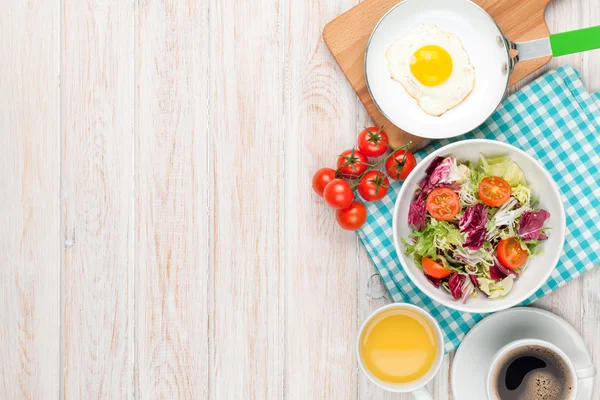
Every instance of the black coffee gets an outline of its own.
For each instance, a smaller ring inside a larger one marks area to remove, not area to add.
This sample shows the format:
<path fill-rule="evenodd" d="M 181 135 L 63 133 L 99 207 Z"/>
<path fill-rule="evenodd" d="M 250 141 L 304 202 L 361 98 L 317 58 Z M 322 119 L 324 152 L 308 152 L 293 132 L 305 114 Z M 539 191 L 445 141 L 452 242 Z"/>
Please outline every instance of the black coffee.
<path fill-rule="evenodd" d="M 505 355 L 498 363 L 495 371 L 492 375 L 492 391 L 494 400 L 565 400 L 570 398 L 572 391 L 572 378 L 569 368 L 561 357 L 554 352 L 544 347 L 533 346 L 524 346 L 513 350 Z"/>

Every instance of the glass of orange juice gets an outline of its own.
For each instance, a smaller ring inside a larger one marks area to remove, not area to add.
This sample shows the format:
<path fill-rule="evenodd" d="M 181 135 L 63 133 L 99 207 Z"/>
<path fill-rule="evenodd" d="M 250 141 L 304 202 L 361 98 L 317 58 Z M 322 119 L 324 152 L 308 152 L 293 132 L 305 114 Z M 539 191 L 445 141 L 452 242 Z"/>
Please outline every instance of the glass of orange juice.
<path fill-rule="evenodd" d="M 370 380 L 382 388 L 394 392 L 411 392 L 416 400 L 432 400 L 431 396 L 424 387 L 435 375 L 440 368 L 444 353 L 444 344 L 442 332 L 437 322 L 431 315 L 421 308 L 410 304 L 394 303 L 379 309 L 369 316 L 360 329 L 357 342 L 357 356 L 360 367 Z"/>

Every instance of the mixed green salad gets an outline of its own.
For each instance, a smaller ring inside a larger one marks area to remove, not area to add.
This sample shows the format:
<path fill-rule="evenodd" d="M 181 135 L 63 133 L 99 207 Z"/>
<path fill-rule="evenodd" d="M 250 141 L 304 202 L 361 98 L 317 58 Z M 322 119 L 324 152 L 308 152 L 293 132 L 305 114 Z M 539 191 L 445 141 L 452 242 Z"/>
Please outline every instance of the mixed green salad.
<path fill-rule="evenodd" d="M 492 299 L 504 296 L 510 292 L 516 280 L 525 270 L 530 259 L 541 252 L 540 246 L 548 237 L 549 228 L 543 226 L 550 215 L 546 210 L 537 208 L 537 201 L 532 194 L 532 186 L 528 184 L 520 167 L 508 157 L 487 159 L 481 154 L 477 165 L 467 162 L 459 162 L 453 157 L 436 157 L 426 169 L 426 176 L 420 183 L 409 210 L 408 223 L 415 229 L 407 240 L 403 240 L 407 255 L 412 255 L 417 265 L 422 268 L 429 282 L 438 288 L 443 286 L 455 299 L 465 301 L 481 293 Z"/>

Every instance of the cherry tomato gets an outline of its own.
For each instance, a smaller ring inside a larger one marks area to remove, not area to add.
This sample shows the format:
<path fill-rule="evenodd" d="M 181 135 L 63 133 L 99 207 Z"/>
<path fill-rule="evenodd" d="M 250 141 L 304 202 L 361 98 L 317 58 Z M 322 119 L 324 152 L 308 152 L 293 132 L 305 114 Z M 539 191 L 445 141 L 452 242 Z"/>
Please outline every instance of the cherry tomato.
<path fill-rule="evenodd" d="M 354 199 L 354 194 L 347 181 L 337 178 L 330 181 L 325 187 L 323 192 L 323 196 L 328 205 L 336 209 L 341 209 L 349 207 L 352 203 Z"/>
<path fill-rule="evenodd" d="M 447 269 L 441 264 L 434 261 L 424 256 L 421 261 L 424 272 L 428 275 L 434 278 L 441 279 L 446 277 L 450 275 L 451 271 Z"/>
<path fill-rule="evenodd" d="M 392 179 L 396 180 L 401 181 L 405 180 L 410 173 L 416 166 L 416 160 L 413 154 L 404 150 L 398 150 L 390 157 L 386 160 L 385 167 L 387 173 Z"/>
<path fill-rule="evenodd" d="M 503 266 L 509 269 L 514 269 L 519 268 L 524 265 L 527 260 L 529 254 L 527 250 L 523 249 L 520 242 L 513 237 L 511 237 L 500 241 L 497 247 L 497 255 L 498 259 Z"/>
<path fill-rule="evenodd" d="M 502 178 L 494 176 L 495 177 L 487 177 L 482 180 L 479 187 L 479 198 L 486 204 L 493 207 L 499 207 L 508 201 L 512 192 L 511 186 Z"/>
<path fill-rule="evenodd" d="M 454 191 L 448 188 L 436 188 L 428 196 L 426 202 L 426 207 L 431 216 L 439 220 L 450 220 L 458 214 L 460 208 L 459 197 Z"/>
<path fill-rule="evenodd" d="M 367 213 L 366 208 L 362 203 L 354 201 L 349 207 L 342 209 L 336 210 L 336 218 L 338 223 L 343 229 L 348 230 L 354 231 L 362 227 L 365 222 L 367 217 Z"/>
<path fill-rule="evenodd" d="M 361 197 L 366 201 L 377 201 L 382 199 L 387 194 L 389 186 L 389 180 L 382 172 L 376 171 L 369 171 L 363 176 L 358 185 L 358 191 Z"/>
<path fill-rule="evenodd" d="M 323 191 L 325 187 L 331 180 L 335 179 L 335 170 L 331 168 L 321 168 L 314 174 L 312 182 L 312 187 L 316 194 L 323 197 Z"/>
<path fill-rule="evenodd" d="M 386 153 L 389 143 L 389 138 L 387 134 L 382 128 L 370 127 L 361 131 L 358 136 L 358 148 L 366 157 L 379 157 Z"/>
<path fill-rule="evenodd" d="M 364 173 L 369 167 L 367 157 L 358 150 L 354 149 L 350 149 L 345 151 L 338 157 L 337 162 L 337 168 L 340 174 L 350 177 L 357 177 Z"/>

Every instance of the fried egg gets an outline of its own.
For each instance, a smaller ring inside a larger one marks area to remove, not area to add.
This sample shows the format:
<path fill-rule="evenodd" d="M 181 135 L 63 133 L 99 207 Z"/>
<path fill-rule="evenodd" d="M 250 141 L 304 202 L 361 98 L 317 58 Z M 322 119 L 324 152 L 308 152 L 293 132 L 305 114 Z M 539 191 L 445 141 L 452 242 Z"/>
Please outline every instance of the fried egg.
<path fill-rule="evenodd" d="M 466 99 L 473 89 L 475 81 L 475 71 L 463 46 L 461 41 L 458 37 L 439 28 L 435 25 L 421 24 L 410 31 L 390 45 L 386 51 L 389 72 L 392 79 L 400 83 L 411 97 L 415 98 L 420 108 L 429 115 L 439 116 L 456 106 Z"/>

